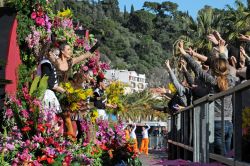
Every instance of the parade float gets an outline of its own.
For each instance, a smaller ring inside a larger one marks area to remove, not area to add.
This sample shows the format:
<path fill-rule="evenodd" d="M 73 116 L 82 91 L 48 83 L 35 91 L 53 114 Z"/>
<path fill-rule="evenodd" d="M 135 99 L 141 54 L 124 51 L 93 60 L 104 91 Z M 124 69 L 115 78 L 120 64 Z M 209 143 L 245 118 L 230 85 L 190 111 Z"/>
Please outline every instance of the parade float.
<path fill-rule="evenodd" d="M 114 165 L 118 164 L 135 165 L 141 165 L 137 153 L 133 149 L 133 142 L 126 140 L 122 122 L 120 120 L 112 121 L 105 119 L 99 117 L 98 112 L 87 100 L 93 96 L 93 90 L 90 88 L 84 89 L 72 87 L 71 82 L 63 82 L 62 85 L 66 89 L 67 93 L 59 99 L 63 109 L 68 109 L 73 112 L 81 112 L 82 119 L 77 123 L 80 128 L 76 139 L 70 139 L 65 133 L 63 125 L 63 119 L 54 112 L 55 107 L 44 107 L 43 95 L 48 86 L 47 81 L 47 77 L 40 77 L 36 75 L 38 68 L 39 62 L 46 52 L 47 45 L 57 48 L 60 42 L 65 42 L 73 48 L 73 56 L 77 57 L 80 54 L 88 51 L 96 44 L 97 39 L 79 24 L 74 22 L 75 17 L 70 9 L 64 9 L 60 11 L 55 9 L 55 2 L 52 0 L 26 0 L 24 1 L 12 1 L 9 5 L 16 10 L 16 18 L 14 23 L 16 27 L 16 37 L 15 39 L 18 43 L 15 55 L 20 55 L 21 63 L 16 74 L 18 82 L 15 88 L 6 92 L 6 97 L 4 103 L 2 130 L 0 134 L 0 165 L 23 165 L 27 166 L 54 165 Z M 104 71 L 109 68 L 108 64 L 100 61 L 100 52 L 95 50 L 95 56 L 73 66 L 72 74 L 79 73 L 83 75 L 90 72 L 91 78 L 90 84 L 95 82 L 97 78 L 104 78 Z M 120 99 L 123 92 L 123 85 L 114 81 L 107 89 L 106 95 L 108 104 L 112 104 L 117 106 L 107 110 L 110 113 L 117 114 L 124 109 Z"/>

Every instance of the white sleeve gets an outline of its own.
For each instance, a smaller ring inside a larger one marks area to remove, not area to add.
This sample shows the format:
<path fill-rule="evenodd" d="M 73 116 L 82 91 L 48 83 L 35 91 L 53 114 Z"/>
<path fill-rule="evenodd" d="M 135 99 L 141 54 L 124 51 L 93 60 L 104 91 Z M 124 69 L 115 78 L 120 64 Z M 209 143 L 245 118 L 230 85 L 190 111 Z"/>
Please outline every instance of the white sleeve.
<path fill-rule="evenodd" d="M 136 124 L 134 124 L 134 128 L 133 128 L 132 132 L 135 132 L 136 128 Z"/>
<path fill-rule="evenodd" d="M 149 130 L 150 128 L 150 127 L 147 123 L 147 127 L 149 127 L 145 130 Z"/>

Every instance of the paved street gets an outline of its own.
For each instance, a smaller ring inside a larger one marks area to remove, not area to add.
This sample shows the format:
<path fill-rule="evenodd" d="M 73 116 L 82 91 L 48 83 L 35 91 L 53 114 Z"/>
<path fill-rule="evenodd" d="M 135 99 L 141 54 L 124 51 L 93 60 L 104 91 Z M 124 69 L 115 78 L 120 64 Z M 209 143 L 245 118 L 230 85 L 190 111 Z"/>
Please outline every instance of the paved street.
<path fill-rule="evenodd" d="M 140 159 L 142 163 L 143 166 L 161 166 L 164 164 L 161 164 L 163 160 L 163 159 L 167 159 L 167 153 L 165 151 L 161 150 L 149 150 L 149 155 L 147 156 L 143 154 L 140 155 Z"/>

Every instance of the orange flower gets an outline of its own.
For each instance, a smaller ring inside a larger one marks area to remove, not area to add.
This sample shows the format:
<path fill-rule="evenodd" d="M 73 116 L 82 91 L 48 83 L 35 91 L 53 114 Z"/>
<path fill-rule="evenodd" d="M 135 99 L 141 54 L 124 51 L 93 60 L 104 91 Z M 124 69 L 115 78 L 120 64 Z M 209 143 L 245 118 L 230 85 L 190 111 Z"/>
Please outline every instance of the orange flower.
<path fill-rule="evenodd" d="M 113 154 L 112 151 L 114 150 L 110 149 L 108 152 L 110 158 L 112 159 L 113 158 Z"/>
<path fill-rule="evenodd" d="M 54 159 L 52 158 L 47 158 L 48 165 L 49 164 L 50 164 L 54 163 Z"/>
<path fill-rule="evenodd" d="M 37 158 L 38 162 L 39 162 L 47 160 L 47 156 L 45 155 L 41 156 L 42 157 L 38 156 L 38 160 Z"/>

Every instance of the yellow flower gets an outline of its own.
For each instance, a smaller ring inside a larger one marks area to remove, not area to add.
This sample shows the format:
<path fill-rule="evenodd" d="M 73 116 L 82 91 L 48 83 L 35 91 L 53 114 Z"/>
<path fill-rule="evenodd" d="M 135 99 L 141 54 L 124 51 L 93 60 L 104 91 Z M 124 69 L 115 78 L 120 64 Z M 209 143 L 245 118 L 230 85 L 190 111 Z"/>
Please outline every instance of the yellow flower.
<path fill-rule="evenodd" d="M 70 108 L 72 112 L 73 111 L 77 111 L 79 108 L 78 104 L 76 103 L 72 103 Z"/>
<path fill-rule="evenodd" d="M 63 11 L 62 12 L 58 11 L 57 16 L 67 18 L 69 18 L 73 16 L 72 11 L 69 9 L 67 9 Z"/>

